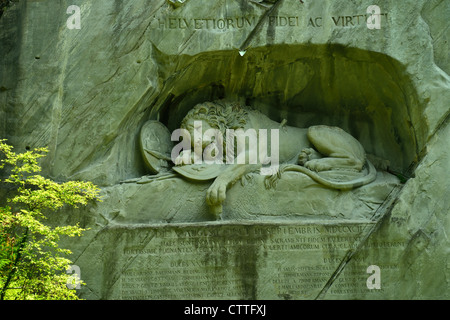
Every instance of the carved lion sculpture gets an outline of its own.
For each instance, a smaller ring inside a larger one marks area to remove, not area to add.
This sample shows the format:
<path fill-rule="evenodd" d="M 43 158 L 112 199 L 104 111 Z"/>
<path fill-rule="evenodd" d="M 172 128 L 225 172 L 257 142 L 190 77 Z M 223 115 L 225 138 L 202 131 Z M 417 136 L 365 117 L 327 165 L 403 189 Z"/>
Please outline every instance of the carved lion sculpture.
<path fill-rule="evenodd" d="M 263 129 L 279 129 L 279 161 L 281 165 L 277 174 L 266 177 L 269 182 L 279 178 L 283 171 L 296 171 L 304 173 L 319 183 L 331 188 L 346 190 L 358 187 L 372 182 L 376 177 L 376 170 L 366 158 L 365 151 L 359 142 L 352 136 L 340 128 L 322 125 L 312 126 L 308 128 L 300 128 L 289 126 L 273 121 L 261 113 L 242 106 L 236 102 L 217 101 L 198 104 L 185 116 L 180 127 L 189 131 L 192 137 L 194 133 L 194 121 L 202 121 L 202 127 L 204 131 L 211 128 L 220 130 L 225 137 L 225 129 L 252 129 L 256 130 Z M 258 170 L 262 164 L 233 164 L 226 167 L 215 179 L 206 194 L 206 201 L 213 212 L 218 215 L 222 212 L 222 204 L 226 197 L 226 191 L 237 181 L 246 174 Z M 331 170 L 350 171 L 360 172 L 366 164 L 368 168 L 368 174 L 360 178 L 350 181 L 333 181 L 323 178 L 318 172 Z M 192 148 L 196 141 L 192 140 Z M 180 165 L 179 161 L 174 163 Z M 203 149 L 207 146 L 203 144 Z"/>

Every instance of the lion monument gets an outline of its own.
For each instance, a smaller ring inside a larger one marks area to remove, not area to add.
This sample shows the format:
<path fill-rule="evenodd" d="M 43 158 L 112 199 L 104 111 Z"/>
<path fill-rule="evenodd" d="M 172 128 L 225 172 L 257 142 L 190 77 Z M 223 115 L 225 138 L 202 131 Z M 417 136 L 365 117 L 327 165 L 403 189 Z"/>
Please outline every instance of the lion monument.
<path fill-rule="evenodd" d="M 220 101 L 199 103 L 188 112 L 182 121 L 181 128 L 187 130 L 193 138 L 200 122 L 203 132 L 209 129 L 216 129 L 225 137 L 228 129 L 246 131 L 250 129 L 258 133 L 260 129 L 273 130 L 278 130 L 279 137 L 278 144 L 278 158 L 280 165 L 276 173 L 266 177 L 266 187 L 271 186 L 286 171 L 297 171 L 305 174 L 319 183 L 332 189 L 349 190 L 370 183 L 376 179 L 376 168 L 367 160 L 364 148 L 356 139 L 341 128 L 323 125 L 317 125 L 306 128 L 301 128 L 285 125 L 286 121 L 279 123 L 270 119 L 261 113 L 237 102 Z M 227 164 L 219 165 L 221 170 L 217 170 L 216 174 L 208 177 L 215 180 L 206 192 L 206 201 L 213 213 L 219 216 L 222 211 L 222 204 L 226 198 L 226 192 L 233 184 L 247 174 L 261 169 L 262 163 L 243 163 L 239 164 Z M 320 173 L 327 171 L 339 171 L 341 175 L 347 172 L 360 172 L 367 167 L 367 173 L 352 180 L 338 181 L 323 177 Z M 188 169 L 196 164 L 186 164 L 181 152 L 174 161 L 175 165 L 174 170 L 180 174 L 195 180 L 195 176 Z M 219 142 L 215 139 L 199 141 L 191 138 L 191 147 L 194 148 L 200 144 L 203 150 Z M 224 158 L 230 152 L 235 153 L 236 149 L 230 151 L 230 146 L 224 145 L 222 149 Z"/>

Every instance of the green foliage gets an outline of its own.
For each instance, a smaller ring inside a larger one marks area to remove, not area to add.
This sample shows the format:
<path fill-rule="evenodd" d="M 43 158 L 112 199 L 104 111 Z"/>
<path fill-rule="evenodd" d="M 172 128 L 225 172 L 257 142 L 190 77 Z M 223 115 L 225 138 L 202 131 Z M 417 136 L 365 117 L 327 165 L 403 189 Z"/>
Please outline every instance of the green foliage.
<path fill-rule="evenodd" d="M 90 182 L 71 181 L 63 183 L 58 183 L 43 177 L 37 173 L 41 171 L 39 160 L 48 151 L 44 148 L 40 148 L 20 154 L 16 154 L 11 146 L 7 145 L 4 140 L 0 140 L 0 170 L 4 187 L 9 187 L 10 193 L 15 194 L 11 198 L 7 198 L 4 207 L 0 207 L 0 299 L 77 299 L 76 291 L 67 287 L 68 283 L 73 284 L 74 276 L 66 273 L 72 262 L 66 257 L 72 252 L 66 249 L 60 248 L 58 244 L 61 236 L 75 237 L 80 236 L 84 230 L 77 225 L 52 227 L 44 223 L 50 213 L 54 213 L 66 205 L 76 207 L 87 204 L 90 200 L 99 200 L 99 189 Z"/>

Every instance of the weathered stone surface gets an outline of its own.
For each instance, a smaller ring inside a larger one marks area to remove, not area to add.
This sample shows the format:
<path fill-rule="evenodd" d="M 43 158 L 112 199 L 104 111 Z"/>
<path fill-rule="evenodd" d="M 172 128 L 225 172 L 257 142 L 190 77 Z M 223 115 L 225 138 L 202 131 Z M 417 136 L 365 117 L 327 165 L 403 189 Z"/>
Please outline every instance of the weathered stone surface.
<path fill-rule="evenodd" d="M 9 113 L 2 123 L 3 135 L 22 148 L 46 145 L 50 147 L 52 159 L 47 170 L 57 179 L 78 178 L 89 179 L 103 185 L 144 174 L 145 170 L 136 146 L 138 128 L 149 118 L 165 118 L 172 130 L 186 111 L 195 103 L 223 95 L 251 98 L 252 104 L 277 119 L 287 118 L 292 125 L 304 127 L 317 122 L 341 126 L 359 138 L 368 152 L 389 159 L 397 170 L 405 170 L 416 157 L 447 111 L 446 101 L 448 76 L 434 64 L 433 56 L 440 55 L 439 64 L 446 65 L 445 50 L 433 46 L 426 22 L 421 15 L 421 5 L 416 2 L 385 3 L 380 30 L 369 30 L 365 24 L 366 4 L 340 3 L 331 2 L 325 4 L 281 2 L 262 23 L 257 23 L 268 8 L 244 1 L 226 3 L 215 1 L 206 6 L 199 1 L 192 1 L 176 9 L 171 8 L 166 1 L 131 1 L 127 2 L 85 1 L 79 3 L 82 17 L 80 30 L 66 28 L 65 2 L 47 3 L 20 1 L 2 19 L 2 44 L 5 55 L 1 78 L 3 109 Z M 434 9 L 426 5 L 427 20 L 446 26 L 440 15 L 447 7 L 442 3 Z M 251 47 L 242 58 L 238 53 L 238 49 L 247 42 Z M 226 24 L 227 17 L 242 19 L 244 25 L 235 20 L 234 27 Z M 280 18 L 295 17 L 284 27 Z M 321 23 L 310 24 L 311 19 Z"/>
<path fill-rule="evenodd" d="M 101 230 L 78 258 L 77 263 L 84 265 L 85 281 L 90 283 L 89 289 L 81 289 L 85 297 L 96 299 L 219 299 L 312 299 L 317 297 L 345 256 L 348 249 L 356 247 L 373 224 L 369 222 L 335 224 L 328 222 L 316 224 L 310 222 L 282 224 L 247 223 L 216 223 L 123 227 L 109 227 Z M 346 285 L 351 287 L 351 292 L 358 293 L 363 290 L 370 296 L 374 295 L 373 290 L 369 290 L 366 285 L 366 267 L 361 268 L 359 276 L 347 277 Z M 338 294 L 340 298 L 348 294 Z"/>
<path fill-rule="evenodd" d="M 367 28 L 367 8 L 373 2 L 323 1 L 273 1 L 274 5 L 249 1 L 211 1 L 191 0 L 174 7 L 165 0 L 153 1 L 62 0 L 57 1 L 18 1 L 0 18 L 0 136 L 8 139 L 18 151 L 48 145 L 50 152 L 44 163 L 44 173 L 57 180 L 86 179 L 102 186 L 105 201 L 61 218 L 61 222 L 81 222 L 82 226 L 91 228 L 79 242 L 69 242 L 87 285 L 82 294 L 85 298 L 182 298 L 166 280 L 156 280 L 156 273 L 146 273 L 151 266 L 167 278 L 170 271 L 184 269 L 169 265 L 173 258 L 157 253 L 164 249 L 163 236 L 150 241 L 147 236 L 159 230 L 167 230 L 171 248 L 182 247 L 180 241 L 196 241 L 202 237 L 175 236 L 177 228 L 204 230 L 255 229 L 266 222 L 265 228 L 278 230 L 281 217 L 270 214 L 273 207 L 289 214 L 288 225 L 303 226 L 306 218 L 323 233 L 325 223 L 367 225 L 378 227 L 366 229 L 367 239 L 352 252 L 347 244 L 334 253 L 320 250 L 311 258 L 315 263 L 301 264 L 302 250 L 269 252 L 267 247 L 274 238 L 241 237 L 237 246 L 226 243 L 227 237 L 214 237 L 202 251 L 191 253 L 186 258 L 213 262 L 200 268 L 209 283 L 214 272 L 223 277 L 231 298 L 330 298 L 449 299 L 449 249 L 449 137 L 450 59 L 448 53 L 449 3 L 445 1 L 384 1 L 381 5 L 381 29 Z M 287 119 L 289 125 L 303 127 L 318 124 L 336 125 L 346 130 L 359 140 L 368 153 L 390 161 L 390 169 L 409 178 L 391 206 L 384 208 L 381 204 L 399 180 L 385 172 L 378 172 L 388 180 L 347 193 L 322 189 L 309 180 L 290 174 L 283 177 L 276 188 L 250 197 L 252 190 L 260 184 L 259 177 L 244 187 L 237 184 L 229 191 L 222 222 L 208 224 L 211 218 L 203 199 L 209 183 L 194 185 L 178 177 L 142 184 L 148 172 L 139 149 L 139 130 L 147 120 L 160 120 L 172 131 L 194 104 L 226 97 L 243 100 L 276 121 Z M 369 265 L 378 265 L 381 270 L 381 290 L 368 290 L 364 283 Z M 81 7 L 81 29 L 68 30 L 66 8 L 73 4 Z M 328 268 L 310 288 L 304 280 L 307 267 L 324 264 Z M 255 273 L 243 274 L 241 264 L 231 264 L 242 258 L 238 246 L 249 252 Z M 148 240 L 149 253 L 129 254 L 132 246 L 144 251 L 139 239 Z M 188 277 L 175 277 L 175 288 L 184 288 L 193 281 Z M 294 197 L 308 187 L 315 188 L 316 198 Z M 145 290 L 141 293 L 130 293 L 142 273 Z M 282 288 L 291 276 L 299 281 L 291 287 Z M 220 260 L 215 251 L 217 245 L 228 260 Z M 212 294 L 198 298 L 228 298 L 206 290 Z M 283 261 L 294 269 L 282 269 L 277 260 Z M 383 215 L 369 219 L 382 207 Z M 337 269 L 336 280 L 330 282 L 331 274 Z M 138 179 L 133 183 L 119 183 L 128 179 Z M 236 219 L 254 221 L 234 224 Z M 333 242 L 324 238 L 320 245 Z M 195 225 L 170 225 L 181 222 Z"/>
<path fill-rule="evenodd" d="M 385 173 L 379 173 L 378 179 L 373 183 L 353 191 L 331 190 L 315 182 L 307 176 L 300 173 L 286 173 L 278 183 L 276 188 L 268 190 L 264 189 L 264 177 L 256 173 L 246 185 L 238 183 L 229 190 L 221 220 L 260 220 L 289 219 L 305 217 L 309 219 L 371 219 L 376 212 L 395 187 L 400 184 L 397 178 Z M 212 183 L 208 181 L 193 185 L 177 176 L 161 180 L 145 180 L 108 187 L 102 190 L 102 202 L 96 205 L 96 211 L 115 223 L 124 224 L 139 223 L 190 222 L 209 221 L 217 219 L 210 212 L 205 200 L 206 191 Z M 163 194 L 171 197 L 162 197 Z"/>

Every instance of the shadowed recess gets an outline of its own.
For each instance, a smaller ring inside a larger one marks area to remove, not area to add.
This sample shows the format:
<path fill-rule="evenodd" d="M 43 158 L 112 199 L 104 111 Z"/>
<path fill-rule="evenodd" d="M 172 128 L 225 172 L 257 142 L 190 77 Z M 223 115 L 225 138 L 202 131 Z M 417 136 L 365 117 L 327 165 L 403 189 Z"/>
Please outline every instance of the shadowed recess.
<path fill-rule="evenodd" d="M 187 112 L 197 103 L 219 99 L 239 99 L 277 121 L 287 120 L 288 125 L 302 127 L 320 124 L 339 126 L 357 138 L 362 144 L 367 152 L 390 161 L 390 169 L 406 173 L 409 167 L 416 162 L 419 151 L 424 146 L 427 129 L 421 118 L 424 105 L 419 99 L 404 66 L 394 59 L 384 54 L 338 45 L 278 45 L 251 49 L 242 57 L 237 51 L 212 51 L 193 56 L 166 56 L 159 53 L 158 58 L 163 69 L 161 73 L 166 80 L 158 97 L 151 111 L 150 117 L 157 117 L 166 124 L 171 131 L 178 127 L 180 122 Z"/>

